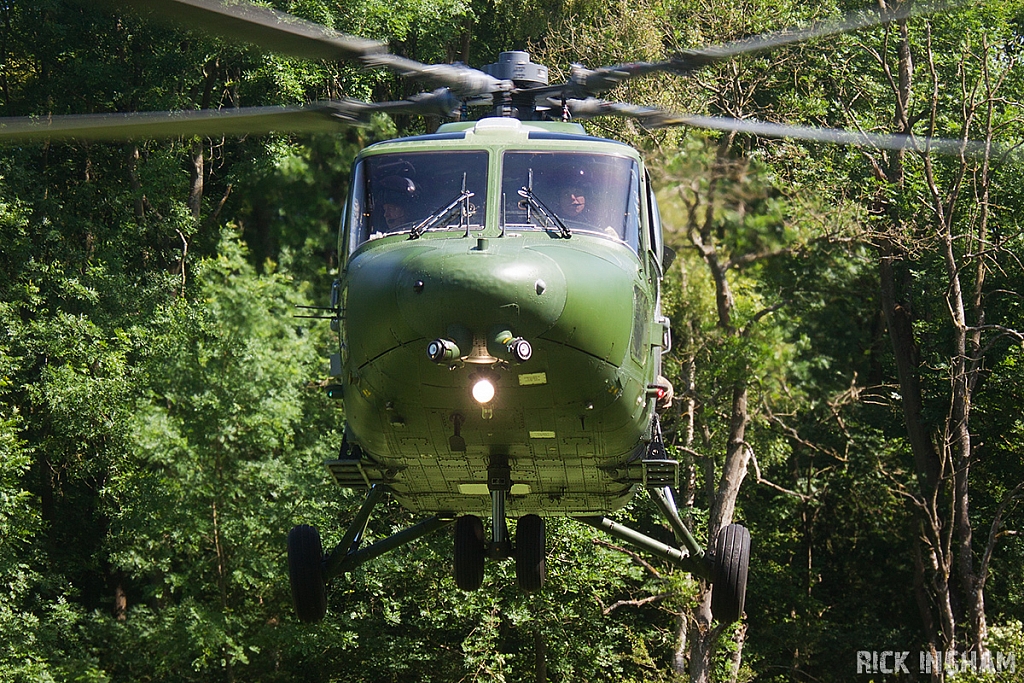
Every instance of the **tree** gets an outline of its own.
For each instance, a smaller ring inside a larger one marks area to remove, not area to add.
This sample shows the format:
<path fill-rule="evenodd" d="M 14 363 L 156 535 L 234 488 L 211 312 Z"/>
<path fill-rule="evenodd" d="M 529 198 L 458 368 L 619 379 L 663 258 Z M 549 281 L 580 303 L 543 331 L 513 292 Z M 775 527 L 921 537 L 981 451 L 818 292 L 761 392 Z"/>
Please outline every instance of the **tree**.
<path fill-rule="evenodd" d="M 1013 486 L 1005 487 L 1005 497 L 980 518 L 971 512 L 972 489 L 990 489 L 984 473 L 987 449 L 978 447 L 988 430 L 972 407 L 978 403 L 1003 360 L 1022 340 L 1020 318 L 1000 304 L 1002 286 L 993 287 L 990 278 L 1017 280 L 1017 263 L 1005 247 L 1016 238 L 1016 229 L 1007 221 L 1017 203 L 1017 191 L 1004 192 L 1003 173 L 1015 174 L 1016 160 L 1005 153 L 1020 140 L 1020 111 L 1005 97 L 1019 82 L 1012 8 L 960 10 L 922 23 L 897 22 L 880 42 L 861 45 L 873 69 L 857 58 L 846 63 L 859 65 L 859 74 L 842 73 L 839 89 L 843 101 L 854 102 L 870 88 L 878 96 L 886 92 L 892 107 L 891 119 L 852 105 L 846 111 L 847 121 L 862 128 L 892 127 L 895 131 L 963 139 L 963 154 L 945 159 L 929 152 L 863 153 L 868 173 L 858 172 L 860 197 L 873 215 L 869 237 L 877 251 L 882 309 L 892 348 L 907 443 L 913 459 L 914 483 L 893 475 L 893 484 L 917 513 L 920 527 L 914 551 L 919 608 L 932 653 L 965 648 L 985 656 L 987 628 L 984 591 L 1004 509 L 1021 493 Z M 877 74 L 877 83 L 868 87 L 862 82 L 865 74 Z M 974 531 L 988 538 L 979 548 Z M 981 147 L 971 147 L 967 140 L 980 140 Z"/>

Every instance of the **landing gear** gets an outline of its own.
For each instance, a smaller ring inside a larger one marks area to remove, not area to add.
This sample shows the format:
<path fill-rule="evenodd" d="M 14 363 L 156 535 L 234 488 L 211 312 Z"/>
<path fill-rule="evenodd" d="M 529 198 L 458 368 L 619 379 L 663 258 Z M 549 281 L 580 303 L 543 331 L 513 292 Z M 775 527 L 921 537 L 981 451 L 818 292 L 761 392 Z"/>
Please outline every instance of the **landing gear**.
<path fill-rule="evenodd" d="M 287 545 L 288 553 L 289 574 L 294 604 L 297 616 L 303 622 L 312 623 L 320 621 L 326 613 L 326 586 L 323 568 L 323 552 L 319 533 L 315 528 L 307 525 L 298 525 L 289 532 Z"/>
<path fill-rule="evenodd" d="M 493 454 L 488 465 L 487 484 L 491 505 L 490 539 L 480 517 L 442 512 L 366 547 L 363 536 L 373 509 L 389 491 L 373 461 L 343 457 L 328 464 L 338 483 L 353 489 L 365 486 L 369 489 L 364 503 L 333 550 L 325 558 L 319 534 L 312 526 L 297 525 L 288 535 L 289 572 L 294 603 L 299 620 L 312 623 L 322 619 L 326 611 L 326 582 L 398 547 L 421 538 L 447 525 L 455 524 L 454 545 L 454 572 L 457 587 L 468 592 L 482 587 L 486 559 L 503 560 L 515 557 L 517 583 L 524 592 L 540 591 L 546 579 L 546 520 L 535 513 L 519 517 L 514 539 L 510 537 L 506 516 L 506 503 L 513 499 L 511 472 L 507 456 Z M 712 613 L 719 622 L 730 623 L 743 617 L 750 550 L 750 533 L 740 525 L 726 526 L 715 540 L 712 551 L 705 553 L 681 518 L 671 490 L 678 485 L 679 463 L 670 457 L 661 438 L 660 424 L 655 416 L 652 425 L 652 437 L 642 458 L 631 460 L 617 469 L 612 478 L 627 485 L 645 487 L 675 535 L 675 544 L 668 544 L 602 516 L 581 516 L 576 519 L 713 584 Z M 460 439 L 457 426 L 455 439 Z"/>
<path fill-rule="evenodd" d="M 717 537 L 714 554 L 711 560 L 712 587 L 712 613 L 715 619 L 723 623 L 731 623 L 740 619 L 743 615 L 750 553 L 750 535 L 747 529 L 736 523 L 723 528 Z"/>
<path fill-rule="evenodd" d="M 454 572 L 456 584 L 460 589 L 468 591 L 476 590 L 482 585 L 485 559 L 489 557 L 496 560 L 502 560 L 514 556 L 516 560 L 516 577 L 520 588 L 526 592 L 533 592 L 542 588 L 546 575 L 545 520 L 534 513 L 520 518 L 517 525 L 514 547 L 509 543 L 503 504 L 497 502 L 494 507 L 497 514 L 492 520 L 492 540 L 488 543 L 485 539 L 483 523 L 478 517 L 471 515 L 460 517 L 456 523 L 454 538 Z M 498 491 L 495 499 L 504 494 Z"/>
<path fill-rule="evenodd" d="M 454 569 L 456 585 L 461 589 L 467 591 L 477 590 L 482 584 L 484 573 L 484 562 L 486 554 L 486 544 L 483 525 L 479 517 L 469 515 L 458 518 L 455 528 Z"/>
<path fill-rule="evenodd" d="M 289 571 L 293 598 L 298 618 L 306 622 L 320 621 L 326 613 L 326 582 L 341 574 L 352 571 L 364 563 L 408 543 L 415 541 L 456 521 L 453 516 L 438 514 L 366 547 L 362 545 L 364 532 L 372 510 L 388 491 L 383 485 L 375 485 L 370 488 L 366 499 L 337 546 L 325 557 L 317 529 L 307 525 L 296 526 L 288 534 Z"/>
<path fill-rule="evenodd" d="M 546 573 L 545 524 L 544 518 L 531 514 L 520 518 L 516 531 L 516 573 L 518 584 L 523 591 L 532 592 L 539 590 L 543 585 Z"/>
<path fill-rule="evenodd" d="M 488 483 L 491 500 L 491 538 L 489 542 L 485 542 L 483 525 L 478 517 L 470 515 L 459 518 L 455 528 L 454 569 L 456 585 L 463 590 L 477 590 L 482 584 L 485 557 L 500 561 L 515 556 L 517 581 L 522 591 L 531 592 L 542 589 L 546 572 L 545 549 L 545 520 L 536 514 L 529 514 L 520 518 L 517 526 L 514 547 L 510 539 L 506 517 L 506 499 L 511 489 L 510 469 L 506 457 L 494 457 L 488 468 Z"/>

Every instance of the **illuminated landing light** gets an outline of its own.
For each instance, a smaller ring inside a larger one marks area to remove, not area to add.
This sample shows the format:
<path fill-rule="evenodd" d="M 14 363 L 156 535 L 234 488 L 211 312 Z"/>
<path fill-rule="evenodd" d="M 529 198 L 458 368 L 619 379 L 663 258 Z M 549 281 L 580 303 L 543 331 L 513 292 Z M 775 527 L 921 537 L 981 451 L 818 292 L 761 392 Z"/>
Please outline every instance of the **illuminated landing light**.
<path fill-rule="evenodd" d="M 489 402 L 494 398 L 495 392 L 495 385 L 488 379 L 480 379 L 472 386 L 472 393 L 474 400 L 481 404 L 485 404 Z"/>

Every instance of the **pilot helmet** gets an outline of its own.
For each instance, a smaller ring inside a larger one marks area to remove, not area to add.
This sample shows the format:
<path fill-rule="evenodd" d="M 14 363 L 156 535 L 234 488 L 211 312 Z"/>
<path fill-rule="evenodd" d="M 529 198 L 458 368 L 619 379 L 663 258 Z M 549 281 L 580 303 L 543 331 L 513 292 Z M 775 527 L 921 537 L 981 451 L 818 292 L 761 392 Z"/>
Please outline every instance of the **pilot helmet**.
<path fill-rule="evenodd" d="M 396 204 L 403 206 L 407 205 L 409 201 L 416 199 L 418 195 L 418 188 L 412 179 L 407 177 L 398 175 L 385 176 L 379 183 L 378 188 L 378 196 L 382 205 L 387 203 Z"/>

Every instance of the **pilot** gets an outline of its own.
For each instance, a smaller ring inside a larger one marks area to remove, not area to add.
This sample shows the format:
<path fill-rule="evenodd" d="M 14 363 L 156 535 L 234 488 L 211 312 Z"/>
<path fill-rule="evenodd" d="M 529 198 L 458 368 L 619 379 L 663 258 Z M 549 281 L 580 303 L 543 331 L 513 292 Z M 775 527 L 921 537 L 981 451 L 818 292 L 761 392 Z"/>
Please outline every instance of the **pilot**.
<path fill-rule="evenodd" d="M 418 189 L 415 183 L 409 178 L 397 175 L 384 177 L 378 184 L 380 214 L 383 219 L 383 227 L 386 232 L 395 232 L 408 226 L 412 219 L 411 210 L 411 204 L 416 198 L 418 194 Z"/>
<path fill-rule="evenodd" d="M 382 211 L 386 227 L 389 232 L 397 230 L 408 222 L 407 217 L 407 213 L 404 205 L 393 198 L 389 197 L 385 199 Z"/>
<path fill-rule="evenodd" d="M 586 196 L 584 190 L 579 187 L 569 187 L 562 196 L 560 216 L 571 218 L 581 218 L 586 208 Z"/>

